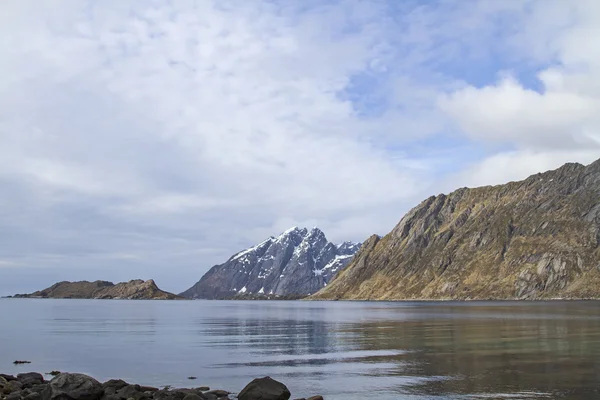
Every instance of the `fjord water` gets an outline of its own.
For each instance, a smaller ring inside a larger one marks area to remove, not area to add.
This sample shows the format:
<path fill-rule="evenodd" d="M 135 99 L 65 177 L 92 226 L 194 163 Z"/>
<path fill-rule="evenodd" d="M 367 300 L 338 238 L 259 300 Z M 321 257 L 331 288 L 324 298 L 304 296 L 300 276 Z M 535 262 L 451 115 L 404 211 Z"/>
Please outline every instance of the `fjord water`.
<path fill-rule="evenodd" d="M 152 385 L 195 386 L 204 385 L 238 391 L 254 377 L 270 376 L 287 384 L 294 398 L 322 393 L 327 399 L 517 398 L 522 399 L 547 398 L 596 398 L 600 393 L 600 302 L 416 302 L 382 303 L 353 302 L 201 301 L 137 301 L 2 299 L 0 303 L 0 372 L 9 373 L 58 370 L 87 373 L 99 379 L 122 378 L 131 382 Z M 32 360 L 31 365 L 13 366 L 12 361 L 18 359 Z M 199 377 L 194 381 L 186 380 L 189 375 Z"/>

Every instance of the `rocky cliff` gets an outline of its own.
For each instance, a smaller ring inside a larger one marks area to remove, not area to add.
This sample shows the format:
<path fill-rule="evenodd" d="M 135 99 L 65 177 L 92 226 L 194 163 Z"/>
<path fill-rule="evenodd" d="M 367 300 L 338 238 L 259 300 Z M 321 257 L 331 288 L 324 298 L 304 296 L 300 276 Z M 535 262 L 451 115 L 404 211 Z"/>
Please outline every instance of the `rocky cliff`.
<path fill-rule="evenodd" d="M 19 298 L 61 298 L 84 299 L 148 299 L 167 300 L 180 298 L 179 296 L 160 290 L 153 280 L 130 280 L 132 281 L 115 284 L 105 281 L 87 282 L 89 281 L 71 282 L 66 281 L 57 283 L 46 289 L 29 294 L 21 294 L 13 296 Z"/>
<path fill-rule="evenodd" d="M 562 298 L 600 298 L 600 160 L 586 167 L 579 164 L 568 164 L 556 170 L 532 176 L 523 181 L 497 186 L 472 189 L 462 188 L 450 194 L 430 197 L 408 213 L 390 233 L 381 238 L 374 236 L 368 239 L 349 265 L 325 288 L 315 295 L 313 299 L 367 299 L 382 300 L 405 299 L 539 299 Z"/>
<path fill-rule="evenodd" d="M 348 263 L 361 245 L 349 242 L 336 245 L 328 241 L 322 231 L 317 228 L 310 230 L 294 227 L 276 237 L 271 237 L 259 244 L 236 254 L 224 263 L 213 267 L 192 287 L 179 295 L 188 298 L 221 299 L 232 298 L 252 298 L 276 296 L 290 298 L 311 294 L 326 286 L 335 274 Z"/>

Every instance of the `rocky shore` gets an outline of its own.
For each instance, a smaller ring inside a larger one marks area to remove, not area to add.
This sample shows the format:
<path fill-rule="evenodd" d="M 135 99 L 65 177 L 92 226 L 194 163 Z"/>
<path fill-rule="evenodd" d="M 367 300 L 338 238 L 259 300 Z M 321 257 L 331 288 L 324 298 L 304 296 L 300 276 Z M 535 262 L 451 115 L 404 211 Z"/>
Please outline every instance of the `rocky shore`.
<path fill-rule="evenodd" d="M 119 379 L 112 379 L 106 382 L 102 383 L 87 375 L 76 373 L 61 373 L 55 370 L 54 377 L 48 382 L 42 374 L 33 372 L 20 374 L 16 376 L 0 374 L 0 400 L 234 400 L 288 400 L 292 395 L 285 385 L 269 377 L 256 379 L 251 382 L 237 394 L 222 390 L 212 390 L 208 387 L 186 388 L 175 388 L 165 387 L 161 388 L 131 384 Z M 323 396 L 315 396 L 296 400 L 323 400 Z"/>

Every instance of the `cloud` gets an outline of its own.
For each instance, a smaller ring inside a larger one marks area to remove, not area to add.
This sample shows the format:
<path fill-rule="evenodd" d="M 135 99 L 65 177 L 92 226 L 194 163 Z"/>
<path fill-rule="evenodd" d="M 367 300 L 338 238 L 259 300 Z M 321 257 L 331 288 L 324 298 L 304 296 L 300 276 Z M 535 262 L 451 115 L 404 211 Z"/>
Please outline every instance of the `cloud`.
<path fill-rule="evenodd" d="M 600 15 L 598 3 L 594 1 L 567 2 L 563 1 L 531 1 L 527 7 L 516 11 L 513 15 L 514 20 L 521 22 L 520 27 L 506 35 L 503 40 L 511 51 L 513 59 L 521 60 L 510 69 L 497 70 L 497 81 L 483 85 L 467 84 L 456 90 L 440 94 L 439 106 L 461 133 L 486 146 L 502 146 L 506 150 L 499 150 L 458 175 L 457 181 L 472 185 L 489 184 L 524 178 L 533 173 L 555 168 L 568 161 L 591 162 L 600 156 L 600 76 L 597 72 L 600 65 L 598 42 Z"/>
<path fill-rule="evenodd" d="M 10 17 L 2 29 L 17 45 L 0 47 L 6 63 L 0 72 L 9 79 L 0 82 L 1 122 L 0 181 L 13 192 L 3 210 L 20 210 L 3 221 L 4 232 L 16 232 L 1 254 L 19 259 L 22 266 L 96 270 L 101 267 L 108 273 L 120 262 L 132 273 L 147 269 L 160 279 L 172 273 L 164 271 L 177 263 L 182 277 L 169 277 L 169 283 L 180 281 L 178 291 L 212 265 L 250 243 L 288 227 L 293 220 L 329 228 L 332 240 L 361 239 L 368 232 L 381 229 L 384 219 L 378 214 L 351 224 L 347 216 L 358 213 L 373 214 L 373 209 L 393 208 L 418 192 L 427 169 L 413 169 L 419 158 L 386 150 L 392 136 L 381 131 L 381 121 L 361 119 L 361 105 L 349 99 L 351 82 L 358 76 L 382 74 L 393 55 L 384 45 L 386 33 L 378 21 L 385 9 L 363 2 L 312 3 L 300 8 L 277 2 L 150 2 L 145 4 L 107 1 L 62 3 L 40 7 L 34 2 L 8 2 L 3 5 Z M 419 134 L 412 128 L 394 136 L 394 142 Z M 391 111 L 389 118 L 406 118 Z"/>
<path fill-rule="evenodd" d="M 209 267 L 247 246 L 295 225 L 321 227 L 331 240 L 363 240 L 373 233 L 385 233 L 400 219 L 402 213 L 431 192 L 468 184 L 496 183 L 565 161 L 590 160 L 596 152 L 598 83 L 593 73 L 596 62 L 594 9 L 566 2 L 416 2 L 339 0 L 324 2 L 254 1 L 138 2 L 117 0 L 44 2 L 11 0 L 1 4 L 0 38 L 0 143 L 0 227 L 2 268 L 12 276 L 0 285 L 0 292 L 11 293 L 14 285 L 38 274 L 27 286 L 32 290 L 58 279 L 109 279 L 154 278 L 169 290 L 183 290 Z M 522 76 L 535 77 L 542 91 Z"/>

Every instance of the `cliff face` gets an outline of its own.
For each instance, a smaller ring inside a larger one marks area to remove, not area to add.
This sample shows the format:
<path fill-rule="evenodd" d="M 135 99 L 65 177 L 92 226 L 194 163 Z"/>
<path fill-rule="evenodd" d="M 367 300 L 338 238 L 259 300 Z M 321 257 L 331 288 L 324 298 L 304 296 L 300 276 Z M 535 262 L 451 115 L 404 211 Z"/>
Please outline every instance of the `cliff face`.
<path fill-rule="evenodd" d="M 374 236 L 367 240 L 349 265 L 325 288 L 315 295 L 314 299 L 536 299 L 561 298 L 600 298 L 600 160 L 586 167 L 578 164 L 568 164 L 556 170 L 532 176 L 523 181 L 497 186 L 458 190 L 449 195 L 430 197 L 408 213 L 391 232 L 382 238 Z"/>
<path fill-rule="evenodd" d="M 317 228 L 310 230 L 293 227 L 277 237 L 271 237 L 259 244 L 236 254 L 224 263 L 213 267 L 193 286 L 180 295 L 187 298 L 221 299 L 296 298 L 315 293 L 326 285 L 341 268 L 348 264 L 360 245 L 349 242 L 336 245 L 328 241 L 322 231 Z"/>
<path fill-rule="evenodd" d="M 132 281 L 115 284 L 105 281 L 100 281 L 90 282 L 86 281 L 76 282 L 59 282 L 46 289 L 29 294 L 16 295 L 13 297 L 24 298 L 62 298 L 85 299 L 152 299 L 167 300 L 180 298 L 179 296 L 160 290 L 153 280 L 144 281 L 142 280 L 132 280 Z"/>

